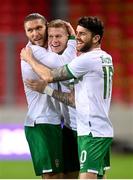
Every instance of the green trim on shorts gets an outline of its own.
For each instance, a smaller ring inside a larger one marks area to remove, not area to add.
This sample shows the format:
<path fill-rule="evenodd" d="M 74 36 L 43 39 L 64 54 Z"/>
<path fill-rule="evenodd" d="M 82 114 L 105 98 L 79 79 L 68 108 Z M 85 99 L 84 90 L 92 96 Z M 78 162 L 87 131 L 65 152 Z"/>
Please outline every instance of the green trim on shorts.
<path fill-rule="evenodd" d="M 82 136 L 78 136 L 78 146 L 80 161 L 80 173 L 87 172 L 92 172 L 100 175 L 104 175 L 105 171 L 105 168 L 110 166 L 110 158 L 109 154 L 110 148 L 112 142 L 112 138 L 108 137 L 92 137 L 92 136 L 91 132 L 89 135 Z"/>
<path fill-rule="evenodd" d="M 42 124 L 35 124 L 35 126 L 33 127 L 29 127 L 25 126 L 25 133 L 29 146 L 33 163 L 35 172 L 38 177 L 44 173 L 52 172 L 55 173 L 59 173 L 63 172 L 63 158 L 62 139 L 62 130 L 60 125 Z"/>
<path fill-rule="evenodd" d="M 72 130 L 68 128 L 65 125 L 63 128 L 63 149 L 64 165 L 64 173 L 79 171 L 80 169 L 78 154 L 77 136 L 77 131 Z"/>

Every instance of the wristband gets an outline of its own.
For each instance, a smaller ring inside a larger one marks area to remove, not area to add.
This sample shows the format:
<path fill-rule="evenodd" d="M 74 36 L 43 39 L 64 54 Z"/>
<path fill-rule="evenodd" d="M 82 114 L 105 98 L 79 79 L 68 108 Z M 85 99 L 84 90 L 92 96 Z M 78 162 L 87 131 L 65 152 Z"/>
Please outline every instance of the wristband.
<path fill-rule="evenodd" d="M 54 89 L 50 88 L 52 87 L 46 86 L 44 90 L 43 91 L 43 95 L 44 93 L 50 96 L 52 96 Z"/>
<path fill-rule="evenodd" d="M 73 35 L 69 35 L 68 39 L 70 40 L 71 38 L 71 40 L 75 40 L 75 36 Z"/>

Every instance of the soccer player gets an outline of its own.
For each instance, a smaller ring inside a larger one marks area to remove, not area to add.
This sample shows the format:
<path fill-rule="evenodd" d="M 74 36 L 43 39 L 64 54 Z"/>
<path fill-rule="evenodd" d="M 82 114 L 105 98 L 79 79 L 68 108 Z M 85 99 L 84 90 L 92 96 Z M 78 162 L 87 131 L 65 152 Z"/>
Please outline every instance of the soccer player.
<path fill-rule="evenodd" d="M 83 53 L 66 65 L 62 67 L 52 70 L 40 64 L 36 58 L 32 55 L 32 51 L 28 48 L 22 50 L 21 54 L 32 67 L 35 72 L 44 80 L 46 85 L 50 82 L 54 82 L 74 78 L 78 81 L 75 84 L 75 102 L 77 113 L 77 121 L 78 143 L 80 163 L 80 174 L 79 178 L 84 179 L 96 179 L 98 173 L 103 175 L 105 170 L 110 167 L 109 158 L 109 152 L 113 137 L 113 129 L 112 124 L 109 118 L 109 112 L 111 99 L 112 85 L 113 68 L 112 57 L 106 52 L 101 49 L 101 42 L 104 30 L 103 23 L 96 17 L 90 17 L 86 16 L 80 18 L 76 29 L 77 50 Z M 44 91 L 50 96 L 55 97 L 56 91 L 46 87 L 47 91 Z"/>
<path fill-rule="evenodd" d="M 41 176 L 48 179 L 55 178 L 62 178 L 63 166 L 62 141 L 62 137 L 61 120 L 60 114 L 55 105 L 52 98 L 44 94 L 39 93 L 28 88 L 25 84 L 25 80 L 29 78 L 34 79 L 39 79 L 38 75 L 34 72 L 29 64 L 24 61 L 21 61 L 22 76 L 24 84 L 24 88 L 27 100 L 28 106 L 28 110 L 25 122 L 25 132 L 26 136 L 29 146 L 31 154 L 36 175 Z M 74 31 L 70 24 L 64 22 L 68 29 L 70 35 L 69 37 L 73 39 L 68 40 L 67 47 L 62 55 L 58 55 L 47 50 L 48 45 L 47 44 L 47 22 L 45 18 L 41 15 L 37 13 L 29 14 L 25 19 L 24 24 L 25 33 L 28 38 L 29 42 L 27 46 L 32 48 L 34 56 L 37 58 L 40 58 L 40 62 L 51 68 L 55 68 L 60 66 L 69 62 L 74 58 L 76 53 L 75 48 L 76 42 L 74 39 Z M 41 57 L 45 57 L 45 59 Z"/>
<path fill-rule="evenodd" d="M 64 172 L 64 177 L 62 178 L 69 179 L 76 179 L 78 178 L 79 170 L 78 148 L 77 147 L 77 135 L 76 112 L 75 108 L 68 106 L 64 105 L 66 104 L 61 103 L 61 107 L 64 121 L 63 132 L 63 146 Z M 68 31 L 63 21 L 59 19 L 55 19 L 57 20 L 52 20 L 48 25 L 48 43 L 50 50 L 59 54 L 62 54 L 65 49 L 66 49 L 68 38 L 69 36 Z M 27 86 L 31 88 L 33 90 L 40 92 L 43 86 L 43 81 L 41 80 L 28 80 L 27 82 Z M 59 88 L 62 92 L 70 92 L 74 90 L 74 81 L 65 81 L 65 82 L 58 84 Z M 70 146 L 71 148 L 68 147 Z"/>
<path fill-rule="evenodd" d="M 64 178 L 69 179 L 76 179 L 78 178 L 79 164 L 78 154 L 77 143 L 77 134 L 76 129 L 77 131 L 76 116 L 76 110 L 73 108 L 72 107 L 61 104 L 61 107 L 64 119 L 63 134 L 63 149 L 64 155 L 63 153 L 64 163 Z M 68 32 L 66 28 L 64 27 L 64 23 L 60 20 L 53 20 L 55 21 L 51 21 L 48 26 L 48 43 L 52 51 L 58 53 L 58 54 L 62 54 L 66 48 L 67 43 L 68 39 Z M 62 92 L 70 92 L 74 90 L 74 85 L 72 81 L 71 82 L 67 82 L 65 81 L 64 83 L 60 83 L 59 85 Z M 71 148 L 68 147 L 71 146 Z"/>

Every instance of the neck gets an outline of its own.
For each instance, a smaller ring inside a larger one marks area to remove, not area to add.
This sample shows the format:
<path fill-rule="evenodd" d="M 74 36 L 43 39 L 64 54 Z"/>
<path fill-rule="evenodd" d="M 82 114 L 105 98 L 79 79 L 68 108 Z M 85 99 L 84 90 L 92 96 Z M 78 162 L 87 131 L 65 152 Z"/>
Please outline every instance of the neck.
<path fill-rule="evenodd" d="M 92 51 L 97 49 L 101 49 L 101 45 L 100 44 L 92 46 L 92 49 L 91 47 L 89 51 Z"/>

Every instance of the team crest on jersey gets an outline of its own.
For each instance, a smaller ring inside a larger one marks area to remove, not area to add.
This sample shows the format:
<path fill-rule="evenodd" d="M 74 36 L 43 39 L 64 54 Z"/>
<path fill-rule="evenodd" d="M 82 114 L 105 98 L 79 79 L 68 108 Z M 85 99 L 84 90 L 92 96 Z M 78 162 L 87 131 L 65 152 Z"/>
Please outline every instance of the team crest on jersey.
<path fill-rule="evenodd" d="M 59 166 L 59 159 L 55 159 L 55 164 L 58 169 Z"/>

